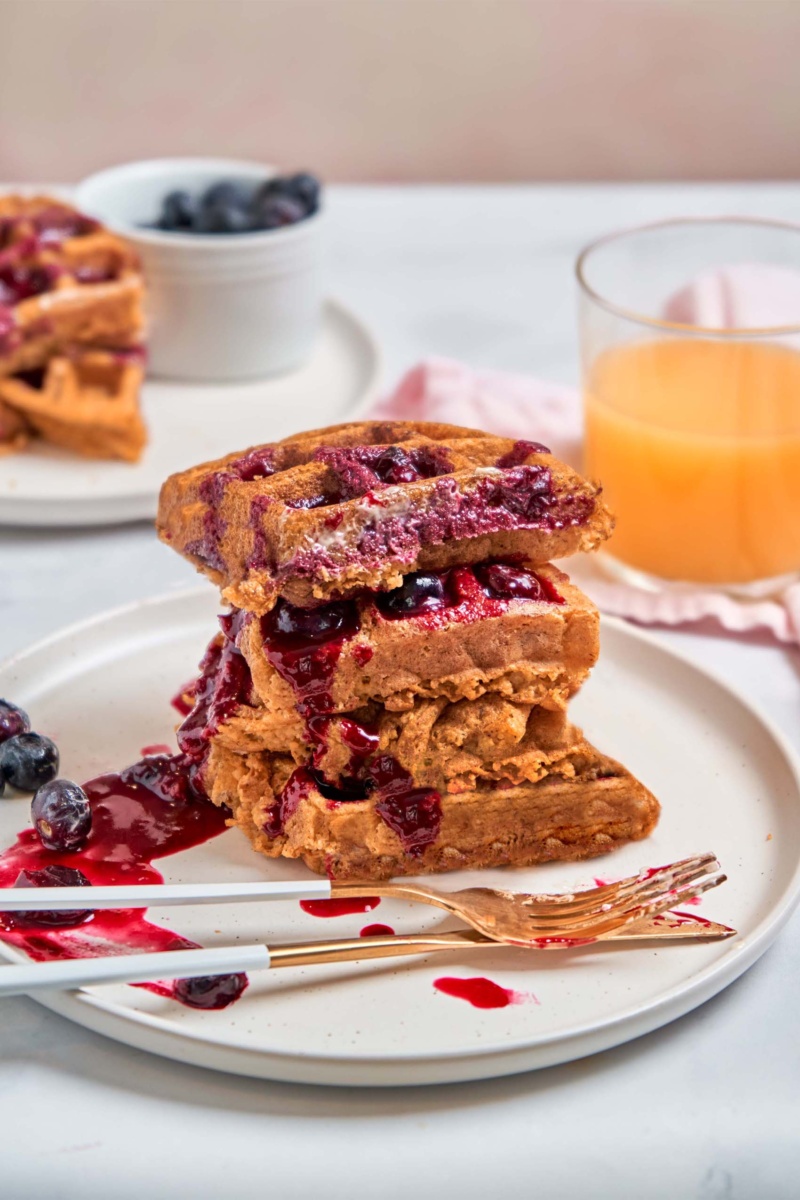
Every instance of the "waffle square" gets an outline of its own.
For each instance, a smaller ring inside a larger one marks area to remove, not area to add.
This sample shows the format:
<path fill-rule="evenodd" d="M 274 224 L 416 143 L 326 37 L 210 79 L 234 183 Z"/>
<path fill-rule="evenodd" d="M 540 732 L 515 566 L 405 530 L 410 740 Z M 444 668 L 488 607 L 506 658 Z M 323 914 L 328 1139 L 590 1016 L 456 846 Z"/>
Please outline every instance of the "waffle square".
<path fill-rule="evenodd" d="M 548 775 L 534 783 L 498 787 L 492 784 L 456 794 L 419 791 L 414 794 L 414 820 L 408 821 L 409 808 L 392 804 L 391 794 L 378 790 L 362 799 L 333 799 L 327 786 L 287 757 L 264 752 L 241 755 L 213 741 L 205 773 L 205 785 L 212 801 L 232 809 L 233 823 L 243 831 L 255 849 L 266 856 L 299 858 L 315 871 L 337 879 L 381 880 L 401 875 L 503 866 L 527 866 L 556 859 L 577 860 L 607 853 L 623 843 L 648 836 L 658 819 L 659 803 L 625 768 L 584 742 L 572 753 L 572 776 Z"/>
<path fill-rule="evenodd" d="M 367 589 L 392 589 L 407 573 L 479 562 L 492 557 L 521 556 L 538 563 L 595 547 L 610 534 L 614 524 L 597 488 L 536 443 L 494 437 L 478 431 L 435 423 L 386 421 L 349 424 L 318 430 L 207 463 L 169 477 L 162 488 L 157 524 L 160 536 L 223 589 L 223 598 L 237 607 L 264 614 L 281 598 L 303 607 Z"/>
<path fill-rule="evenodd" d="M 38 369 L 53 355 L 75 345 L 108 348 L 129 348 L 141 345 L 143 334 L 143 283 L 137 257 L 125 242 L 65 203 L 46 196 L 0 196 L 0 377 Z"/>
<path fill-rule="evenodd" d="M 76 350 L 68 357 L 59 355 L 51 358 L 44 370 L 19 377 L 0 378 L 0 443 L 3 435 L 3 410 L 11 414 L 10 436 L 17 439 L 14 449 L 19 449 L 30 436 L 35 435 L 84 457 L 100 459 L 110 458 L 133 462 L 139 460 L 147 439 L 146 428 L 139 409 L 139 395 L 144 369 L 139 358 L 100 350 Z"/>

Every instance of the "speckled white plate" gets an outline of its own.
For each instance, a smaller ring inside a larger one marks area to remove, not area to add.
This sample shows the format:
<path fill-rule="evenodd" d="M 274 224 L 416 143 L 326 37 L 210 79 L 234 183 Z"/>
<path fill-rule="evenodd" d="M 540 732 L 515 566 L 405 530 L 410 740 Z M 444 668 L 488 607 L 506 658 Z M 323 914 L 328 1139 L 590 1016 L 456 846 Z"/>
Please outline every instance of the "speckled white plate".
<path fill-rule="evenodd" d="M 0 456 L 0 524 L 23 526 L 103 525 L 155 517 L 160 484 L 171 473 L 259 442 L 276 440 L 297 431 L 354 419 L 377 391 L 380 373 L 380 351 L 370 331 L 351 311 L 338 302 L 328 301 L 314 354 L 305 367 L 281 377 L 242 384 L 194 384 L 154 379 L 145 381 L 142 403 L 151 439 L 139 464 L 89 461 L 34 441 L 24 454 Z"/>
<path fill-rule="evenodd" d="M 598 746 L 624 761 L 661 799 L 664 813 L 652 838 L 588 863 L 441 876 L 438 885 L 451 889 L 480 882 L 522 889 L 555 890 L 591 883 L 593 876 L 620 876 L 700 851 L 714 850 L 729 875 L 729 882 L 706 897 L 698 913 L 736 926 L 741 936 L 716 944 L 586 948 L 560 953 L 500 949 L 381 962 L 261 972 L 240 1001 L 222 1012 L 196 1012 L 139 989 L 112 985 L 40 1000 L 66 1017 L 127 1044 L 197 1065 L 258 1077 L 329 1084 L 381 1086 L 459 1081 L 515 1073 L 585 1056 L 644 1034 L 688 1012 L 734 980 L 764 952 L 788 917 L 800 894 L 800 789 L 798 764 L 776 730 L 727 687 L 649 637 L 613 619 L 604 619 L 601 661 L 574 705 L 576 718 Z M 142 746 L 170 740 L 174 718 L 167 699 L 191 672 L 214 628 L 215 594 L 208 588 L 123 608 L 61 633 L 0 667 L 0 693 L 29 708 L 36 727 L 59 741 L 64 775 L 81 780 L 136 759 Z M 402 932 L 455 926 L 432 910 L 384 901 L 373 914 L 322 920 L 306 915 L 297 904 L 151 910 L 151 918 L 209 946 L 239 940 L 294 940 L 357 935 L 364 923 L 380 921 Z M 308 874 L 302 866 L 257 858 L 238 831 L 232 830 L 200 847 L 157 862 L 170 881 L 299 877 Z M 435 990 L 432 982 L 439 976 L 485 976 L 526 996 L 505 1008 L 482 1010 Z M 5 847 L 28 822 L 28 801 L 21 798 L 0 801 L 0 842 Z M 13 960 L 17 954 L 0 944 L 1 955 Z"/>

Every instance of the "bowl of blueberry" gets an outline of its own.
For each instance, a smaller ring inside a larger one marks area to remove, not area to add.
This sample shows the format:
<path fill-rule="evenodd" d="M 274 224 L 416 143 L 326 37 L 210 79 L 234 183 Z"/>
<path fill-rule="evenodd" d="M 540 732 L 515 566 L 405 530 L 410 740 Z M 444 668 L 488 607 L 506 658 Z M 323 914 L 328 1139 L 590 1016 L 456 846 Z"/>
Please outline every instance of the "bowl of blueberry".
<path fill-rule="evenodd" d="M 249 380 L 285 373 L 302 366 L 312 352 L 322 315 L 321 239 L 324 226 L 324 201 L 320 181 L 308 171 L 283 172 L 261 164 L 222 159 L 164 159 L 131 163 L 105 170 L 82 181 L 75 194 L 78 207 L 126 238 L 140 253 L 147 284 L 150 370 L 156 376 L 202 382 Z"/>

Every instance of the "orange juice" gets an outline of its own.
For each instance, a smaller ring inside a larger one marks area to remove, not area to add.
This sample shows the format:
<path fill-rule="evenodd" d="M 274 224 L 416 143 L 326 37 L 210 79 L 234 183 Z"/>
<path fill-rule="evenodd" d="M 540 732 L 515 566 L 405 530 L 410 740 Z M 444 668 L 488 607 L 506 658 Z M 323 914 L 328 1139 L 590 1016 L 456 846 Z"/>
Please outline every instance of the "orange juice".
<path fill-rule="evenodd" d="M 586 470 L 604 484 L 606 497 L 618 520 L 609 552 L 624 563 L 659 577 L 709 583 L 741 583 L 784 575 L 800 569 L 800 353 L 785 346 L 756 341 L 677 338 L 623 345 L 600 354 L 592 365 L 586 385 Z"/>

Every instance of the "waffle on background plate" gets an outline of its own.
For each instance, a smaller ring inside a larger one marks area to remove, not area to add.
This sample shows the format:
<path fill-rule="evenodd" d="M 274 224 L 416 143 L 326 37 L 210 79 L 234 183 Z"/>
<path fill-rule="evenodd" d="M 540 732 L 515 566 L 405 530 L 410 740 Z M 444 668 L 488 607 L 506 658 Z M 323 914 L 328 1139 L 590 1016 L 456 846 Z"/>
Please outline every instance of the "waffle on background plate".
<path fill-rule="evenodd" d="M 41 439 L 84 457 L 138 460 L 146 442 L 146 430 L 138 405 L 144 365 L 142 301 L 145 289 L 136 255 L 126 243 L 64 202 L 45 196 L 0 195 L 0 454 L 22 450 L 34 439 Z"/>
<path fill-rule="evenodd" d="M 614 528 L 600 491 L 538 445 L 445 425 L 392 421 L 340 425 L 251 450 L 174 475 L 163 486 L 158 521 L 160 536 L 220 585 L 230 607 L 181 701 L 189 711 L 178 733 L 179 745 L 213 802 L 229 807 L 233 821 L 261 854 L 302 859 L 312 869 L 339 879 L 382 879 L 397 875 L 590 857 L 650 833 L 658 819 L 659 803 L 625 768 L 593 747 L 569 720 L 568 704 L 597 659 L 599 619 L 595 606 L 548 559 L 596 547 Z"/>

